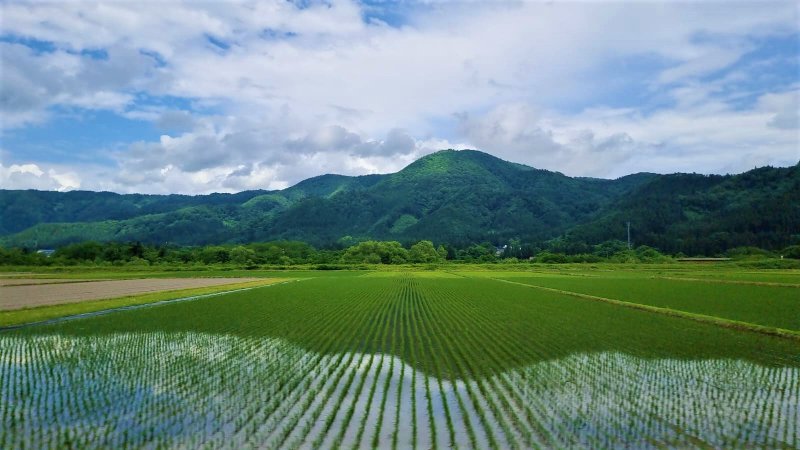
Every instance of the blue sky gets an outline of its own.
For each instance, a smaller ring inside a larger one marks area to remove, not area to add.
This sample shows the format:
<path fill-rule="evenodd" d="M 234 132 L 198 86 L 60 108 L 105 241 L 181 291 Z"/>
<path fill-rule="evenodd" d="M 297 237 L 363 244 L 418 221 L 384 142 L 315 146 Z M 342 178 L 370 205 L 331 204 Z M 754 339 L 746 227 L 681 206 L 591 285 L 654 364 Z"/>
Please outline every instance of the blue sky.
<path fill-rule="evenodd" d="M 443 148 L 476 148 L 509 160 L 572 175 L 612 178 L 639 171 L 667 172 L 734 173 L 765 165 L 789 166 L 800 161 L 800 43 L 798 2 L 601 2 L 314 2 L 54 2 L 2 1 L 0 116 L 0 188 L 113 190 L 118 192 L 195 193 L 281 188 L 322 173 L 359 174 L 394 171 L 424 155 Z"/>

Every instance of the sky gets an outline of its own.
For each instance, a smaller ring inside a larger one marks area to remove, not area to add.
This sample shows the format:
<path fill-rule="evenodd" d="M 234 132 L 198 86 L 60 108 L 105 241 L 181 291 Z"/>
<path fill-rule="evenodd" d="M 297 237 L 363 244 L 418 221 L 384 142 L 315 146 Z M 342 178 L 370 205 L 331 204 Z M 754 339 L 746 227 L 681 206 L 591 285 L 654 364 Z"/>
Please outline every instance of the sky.
<path fill-rule="evenodd" d="M 401 2 L 367 1 L 57 1 L 0 1 L 0 188 L 196 194 L 282 188 L 323 173 L 354 175 L 395 172 L 417 158 L 442 149 L 479 149 L 504 159 L 575 176 L 614 178 L 637 172 L 738 173 L 765 165 L 790 166 L 800 161 L 800 2 L 658 1 Z"/>

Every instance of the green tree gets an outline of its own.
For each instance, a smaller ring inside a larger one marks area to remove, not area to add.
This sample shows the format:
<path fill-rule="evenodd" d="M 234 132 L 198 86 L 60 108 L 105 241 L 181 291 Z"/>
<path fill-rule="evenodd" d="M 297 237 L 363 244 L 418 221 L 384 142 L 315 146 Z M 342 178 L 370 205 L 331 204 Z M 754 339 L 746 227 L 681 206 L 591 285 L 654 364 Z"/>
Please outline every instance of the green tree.
<path fill-rule="evenodd" d="M 408 258 L 410 262 L 419 263 L 426 263 L 439 262 L 443 259 L 436 249 L 431 241 L 423 240 L 413 245 L 412 245 L 408 253 Z"/>
<path fill-rule="evenodd" d="M 222 263 L 227 263 L 230 259 L 230 254 L 228 249 L 223 247 L 215 246 L 210 246 L 202 249 L 200 253 L 200 260 L 207 264 Z"/>
<path fill-rule="evenodd" d="M 230 254 L 230 259 L 234 264 L 241 265 L 245 266 L 254 264 L 256 258 L 256 254 L 254 250 L 247 248 L 243 246 L 238 246 L 231 249 Z"/>
<path fill-rule="evenodd" d="M 347 249 L 342 257 L 342 261 L 346 263 L 371 263 L 394 264 L 400 264 L 405 263 L 408 259 L 408 251 L 404 249 L 400 243 L 395 241 L 364 241 Z"/>

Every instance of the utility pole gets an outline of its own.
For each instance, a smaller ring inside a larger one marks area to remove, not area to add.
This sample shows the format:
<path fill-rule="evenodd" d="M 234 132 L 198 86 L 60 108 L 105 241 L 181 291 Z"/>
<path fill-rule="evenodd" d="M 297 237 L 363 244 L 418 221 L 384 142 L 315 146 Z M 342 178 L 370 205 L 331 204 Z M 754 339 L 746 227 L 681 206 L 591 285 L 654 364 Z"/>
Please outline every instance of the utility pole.
<path fill-rule="evenodd" d="M 627 221 L 627 246 L 630 251 L 631 248 L 631 244 L 630 225 L 630 221 Z"/>

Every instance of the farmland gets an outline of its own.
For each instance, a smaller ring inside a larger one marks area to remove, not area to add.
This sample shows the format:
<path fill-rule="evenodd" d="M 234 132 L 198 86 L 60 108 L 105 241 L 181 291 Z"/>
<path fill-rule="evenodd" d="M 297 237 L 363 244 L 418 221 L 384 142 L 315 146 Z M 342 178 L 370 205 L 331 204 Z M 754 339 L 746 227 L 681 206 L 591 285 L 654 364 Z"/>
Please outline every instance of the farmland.
<path fill-rule="evenodd" d="M 531 277 L 505 274 L 502 279 L 535 286 L 616 299 L 623 301 L 701 314 L 761 325 L 800 331 L 800 317 L 798 306 L 800 302 L 800 284 L 737 281 L 712 279 L 701 280 L 686 278 L 664 277 L 637 277 L 571 276 L 551 275 Z"/>
<path fill-rule="evenodd" d="M 758 274 L 646 274 L 622 271 L 573 273 L 407 272 L 296 273 L 296 282 L 93 317 L 0 332 L 0 448 L 99 447 L 437 448 L 664 447 L 798 447 L 800 437 L 800 341 L 614 305 L 568 294 L 572 292 L 654 305 L 792 331 L 800 311 L 795 278 L 786 276 L 785 286 L 759 284 Z M 779 275 L 763 274 L 770 282 Z"/>
<path fill-rule="evenodd" d="M 0 300 L 0 310 L 6 310 L 55 304 L 79 302 L 154 292 L 226 285 L 260 280 L 256 278 L 235 279 L 213 278 L 178 278 L 176 279 L 152 279 L 70 282 L 63 280 L 21 279 L 5 280 L 5 285 L 0 285 L 2 296 Z"/>

